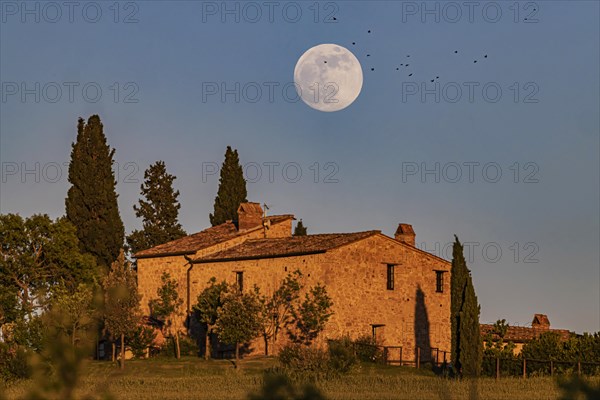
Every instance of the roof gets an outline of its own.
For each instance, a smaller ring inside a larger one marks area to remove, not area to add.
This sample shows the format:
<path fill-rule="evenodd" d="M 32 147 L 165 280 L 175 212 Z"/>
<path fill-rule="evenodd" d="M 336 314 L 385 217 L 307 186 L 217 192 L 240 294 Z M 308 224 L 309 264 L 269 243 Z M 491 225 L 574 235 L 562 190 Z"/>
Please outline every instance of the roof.
<path fill-rule="evenodd" d="M 152 248 L 140 251 L 134 254 L 134 258 L 145 258 L 161 256 L 176 255 L 193 254 L 198 251 L 212 246 L 246 233 L 255 229 L 262 229 L 261 224 L 254 228 L 240 233 L 233 222 L 229 221 L 224 223 L 204 230 L 200 232 L 153 247 Z M 265 218 L 274 224 L 293 218 L 293 215 L 275 215 Z"/>
<path fill-rule="evenodd" d="M 381 233 L 377 230 L 351 233 L 316 234 L 312 235 L 287 237 L 283 238 L 251 239 L 237 246 L 199 258 L 192 262 L 196 263 L 221 262 L 227 261 L 251 259 L 282 257 L 323 253 L 329 250 Z"/>
<path fill-rule="evenodd" d="M 562 340 L 568 340 L 571 335 L 571 332 L 567 330 L 529 327 L 509 326 L 506 334 L 503 339 L 505 341 L 520 342 L 526 342 L 538 337 L 543 333 L 549 332 L 553 332 L 558 334 Z M 493 324 L 481 324 L 480 329 L 481 335 L 484 336 L 489 333 L 493 332 L 494 326 Z M 499 339 L 499 335 L 492 334 L 493 339 Z"/>

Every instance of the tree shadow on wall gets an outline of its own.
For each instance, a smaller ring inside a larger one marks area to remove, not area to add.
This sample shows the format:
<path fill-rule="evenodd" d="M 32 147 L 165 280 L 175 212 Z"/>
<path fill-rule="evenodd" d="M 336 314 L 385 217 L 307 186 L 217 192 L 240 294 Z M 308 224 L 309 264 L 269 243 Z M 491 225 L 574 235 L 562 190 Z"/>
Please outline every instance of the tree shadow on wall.
<path fill-rule="evenodd" d="M 431 352 L 430 331 L 430 326 L 425 300 L 425 294 L 419 285 L 416 291 L 415 318 L 414 323 L 415 345 L 416 343 L 415 354 L 415 361 L 420 354 L 421 364 L 432 362 Z"/>

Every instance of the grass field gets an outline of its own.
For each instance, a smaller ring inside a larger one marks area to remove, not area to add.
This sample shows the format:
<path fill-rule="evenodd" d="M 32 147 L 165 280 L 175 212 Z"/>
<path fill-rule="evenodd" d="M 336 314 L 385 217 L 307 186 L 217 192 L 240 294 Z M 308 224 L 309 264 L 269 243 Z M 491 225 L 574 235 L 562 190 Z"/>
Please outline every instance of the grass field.
<path fill-rule="evenodd" d="M 163 359 L 137 360 L 128 362 L 123 372 L 115 364 L 108 362 L 91 362 L 87 364 L 78 394 L 83 395 L 87 393 L 97 394 L 107 392 L 115 399 L 209 399 L 213 400 L 230 399 L 246 399 L 250 392 L 258 393 L 263 383 L 263 372 L 275 362 L 271 359 L 243 360 L 238 369 L 234 369 L 231 362 L 224 360 L 207 361 L 190 357 L 179 360 Z M 368 364 L 345 376 L 315 384 L 328 399 L 384 400 L 389 399 L 443 399 L 503 399 L 534 400 L 559 399 L 560 391 L 553 379 L 544 377 L 526 379 L 514 378 L 505 378 L 498 381 L 488 378 L 482 378 L 476 382 L 448 380 L 437 377 L 429 372 L 408 367 L 393 367 Z M 25 381 L 9 386 L 6 393 L 9 399 L 22 398 L 34 381 Z"/>

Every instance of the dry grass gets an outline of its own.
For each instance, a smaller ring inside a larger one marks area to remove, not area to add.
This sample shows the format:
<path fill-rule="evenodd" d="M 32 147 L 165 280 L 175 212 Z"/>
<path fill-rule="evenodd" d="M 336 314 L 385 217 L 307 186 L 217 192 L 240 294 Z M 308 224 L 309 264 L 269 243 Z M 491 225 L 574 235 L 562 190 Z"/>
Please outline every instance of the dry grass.
<path fill-rule="evenodd" d="M 87 366 L 85 375 L 81 384 L 80 394 L 90 393 L 97 394 L 107 391 L 119 400 L 164 399 L 208 399 L 212 400 L 245 399 L 249 392 L 257 392 L 262 384 L 264 370 L 275 363 L 272 359 L 244 360 L 236 371 L 229 361 L 206 361 L 195 358 L 186 358 L 181 360 L 159 359 L 132 361 L 127 364 L 125 371 L 121 372 L 114 364 L 107 362 L 90 362 Z M 365 365 L 355 372 L 339 378 L 318 383 L 317 385 L 329 399 L 383 400 L 388 399 L 439 399 L 443 400 L 458 399 L 522 399 L 537 400 L 558 399 L 559 391 L 554 380 L 548 377 L 533 378 L 525 380 L 517 378 L 506 378 L 497 382 L 493 379 L 484 378 L 474 382 L 441 379 L 427 372 L 406 367 L 392 367 Z M 22 398 L 30 385 L 35 382 L 27 381 L 10 386 L 6 393 L 9 399 Z"/>

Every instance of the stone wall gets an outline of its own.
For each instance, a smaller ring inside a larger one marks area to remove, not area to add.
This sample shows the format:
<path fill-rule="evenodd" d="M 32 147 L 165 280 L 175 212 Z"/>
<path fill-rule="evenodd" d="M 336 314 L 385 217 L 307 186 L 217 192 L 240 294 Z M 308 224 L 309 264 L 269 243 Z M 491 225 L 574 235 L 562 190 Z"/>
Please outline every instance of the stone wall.
<path fill-rule="evenodd" d="M 321 282 L 325 285 L 334 303 L 333 309 L 334 313 L 321 337 L 322 341 L 348 334 L 354 339 L 361 336 L 372 336 L 375 325 L 378 339 L 383 345 L 403 347 L 403 358 L 407 360 L 414 358 L 416 345 L 426 349 L 433 347 L 450 351 L 450 263 L 383 235 L 376 235 L 323 254 L 267 259 L 195 264 L 190 272 L 191 282 L 190 291 L 193 302 L 212 276 L 234 285 L 237 271 L 244 271 L 244 286 L 247 291 L 255 285 L 259 286 L 262 293 L 272 293 L 287 274 L 297 269 L 303 272 L 306 288 Z M 394 290 L 387 290 L 387 264 L 394 264 Z M 443 293 L 436 293 L 436 270 L 444 270 Z M 265 350 L 261 338 L 250 345 L 254 352 L 261 353 Z M 284 332 L 278 340 L 280 346 L 285 340 Z"/>
<path fill-rule="evenodd" d="M 158 288 L 162 285 L 161 278 L 163 272 L 167 272 L 178 281 L 180 291 L 179 295 L 184 301 L 180 311 L 181 315 L 174 320 L 175 326 L 185 330 L 185 321 L 187 317 L 188 302 L 187 279 L 187 271 L 190 266 L 184 255 L 163 257 L 141 258 L 137 260 L 137 273 L 138 289 L 141 296 L 140 303 L 143 315 L 150 315 L 149 301 L 156 298 Z M 187 257 L 193 259 L 234 247 L 249 239 L 262 239 L 266 236 L 262 225 L 260 228 L 243 232 L 237 237 L 210 247 L 203 249 Z M 292 218 L 272 225 L 268 231 L 268 237 L 291 237 Z M 189 303 L 190 309 L 193 305 L 200 291 L 190 292 Z M 207 280 L 202 283 L 206 284 Z"/>
<path fill-rule="evenodd" d="M 266 231 L 266 238 L 275 238 L 290 237 L 292 234 L 292 220 L 291 218 L 284 221 L 271 225 Z"/>

